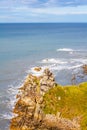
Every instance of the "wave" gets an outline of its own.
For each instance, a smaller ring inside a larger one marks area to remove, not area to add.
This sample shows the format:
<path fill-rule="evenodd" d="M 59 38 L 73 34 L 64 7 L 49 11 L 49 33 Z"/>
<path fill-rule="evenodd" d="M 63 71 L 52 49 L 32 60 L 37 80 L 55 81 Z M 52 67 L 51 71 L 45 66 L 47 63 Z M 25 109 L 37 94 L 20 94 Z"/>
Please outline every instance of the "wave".
<path fill-rule="evenodd" d="M 31 69 L 27 71 L 27 73 L 31 73 L 32 75 L 34 75 L 34 76 L 41 76 L 46 68 L 49 68 L 47 66 L 42 66 L 42 67 L 40 67 L 42 69 L 38 71 L 35 70 L 36 67 L 32 67 Z M 39 68 L 39 67 L 38 68 Z"/>
<path fill-rule="evenodd" d="M 56 52 L 69 52 L 69 54 L 73 54 L 75 52 L 85 52 L 85 50 L 74 50 L 70 48 L 60 48 L 56 50 L 58 51 Z"/>
<path fill-rule="evenodd" d="M 33 75 L 38 76 L 42 75 L 43 72 L 45 68 L 49 68 L 54 74 L 57 73 L 57 75 L 59 71 L 66 70 L 74 70 L 75 69 L 76 70 L 77 69 L 78 71 L 79 67 L 80 69 L 83 64 L 87 64 L 87 59 L 81 59 L 83 58 L 76 59 L 78 58 L 74 59 L 76 58 L 64 59 L 51 58 L 48 58 L 44 59 L 37 63 L 39 63 L 39 66 L 41 66 L 41 70 L 40 71 L 36 71 L 35 68 L 36 67 L 32 67 L 28 72 L 28 73 L 32 73 Z"/>
<path fill-rule="evenodd" d="M 54 72 L 55 77 L 58 73 L 59 72 L 65 70 L 69 71 L 70 70 L 74 70 L 72 69 L 77 70 L 84 64 L 71 65 L 73 66 L 66 64 L 68 65 L 62 65 L 55 64 L 51 65 L 45 65 L 44 67 L 44 64 L 41 68 L 41 71 L 37 72 L 39 71 L 35 71 L 35 67 L 31 68 L 31 70 L 27 71 L 33 74 L 31 75 L 37 76 L 41 76 L 43 73 L 44 69 L 49 68 L 49 69 L 53 74 Z"/>
<path fill-rule="evenodd" d="M 78 65 L 77 65 L 69 67 L 67 68 L 69 69 L 71 69 L 69 70 L 79 68 L 84 64 L 80 64 Z"/>
<path fill-rule="evenodd" d="M 2 114 L 0 116 L 1 119 L 8 119 L 9 120 L 17 116 L 17 114 L 11 113 L 12 112 L 8 113 Z"/>
<path fill-rule="evenodd" d="M 64 51 L 69 52 L 73 52 L 74 50 L 70 48 L 60 48 L 56 50 L 59 51 Z"/>
<path fill-rule="evenodd" d="M 73 63 L 77 62 L 78 63 L 87 64 L 87 59 L 80 58 L 78 59 L 72 59 L 71 62 Z"/>
<path fill-rule="evenodd" d="M 51 59 L 47 58 L 45 59 L 44 59 L 40 62 L 43 63 L 55 63 L 62 64 L 66 64 L 68 62 L 64 60 L 65 61 L 61 60 L 52 58 Z"/>

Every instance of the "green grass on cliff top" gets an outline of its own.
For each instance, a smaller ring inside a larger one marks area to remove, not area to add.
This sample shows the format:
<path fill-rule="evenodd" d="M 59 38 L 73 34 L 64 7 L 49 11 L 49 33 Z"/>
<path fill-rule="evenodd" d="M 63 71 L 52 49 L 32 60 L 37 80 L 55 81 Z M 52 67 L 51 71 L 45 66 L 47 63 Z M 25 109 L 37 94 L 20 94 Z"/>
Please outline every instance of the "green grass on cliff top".
<path fill-rule="evenodd" d="M 60 112 L 62 117 L 70 119 L 72 119 L 78 116 L 81 117 L 81 123 L 80 121 L 82 129 L 83 130 L 87 130 L 87 82 L 83 83 L 82 83 L 78 85 L 67 86 L 63 86 L 57 85 L 53 88 L 48 91 L 44 96 L 44 101 L 45 105 L 44 109 L 43 109 L 46 114 L 57 114 L 55 113 Z"/>

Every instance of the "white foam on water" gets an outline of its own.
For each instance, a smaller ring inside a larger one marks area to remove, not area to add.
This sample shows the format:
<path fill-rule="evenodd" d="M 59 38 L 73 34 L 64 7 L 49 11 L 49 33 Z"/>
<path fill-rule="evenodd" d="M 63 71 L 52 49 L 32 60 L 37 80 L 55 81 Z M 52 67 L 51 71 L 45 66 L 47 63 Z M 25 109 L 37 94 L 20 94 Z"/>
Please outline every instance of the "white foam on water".
<path fill-rule="evenodd" d="M 83 50 L 76 50 L 69 48 L 60 48 L 55 51 L 60 52 L 67 52 L 71 55 L 73 55 L 73 53 L 85 51 Z"/>
<path fill-rule="evenodd" d="M 65 60 L 66 61 L 62 60 L 48 59 L 46 62 L 46 59 L 42 60 L 41 63 L 43 63 L 42 67 L 40 68 L 43 68 L 39 71 L 35 71 L 35 67 L 33 67 L 27 72 L 29 72 L 36 76 L 39 76 L 43 74 L 44 69 L 49 68 L 49 70 L 53 72 L 56 71 L 56 73 L 62 70 L 71 70 L 80 68 L 84 63 L 86 63 L 87 60 L 85 59 L 81 60 L 83 59 L 78 60 L 80 59 L 70 59 L 68 60 L 67 58 L 67 61 Z"/>
<path fill-rule="evenodd" d="M 57 72 L 61 70 L 66 69 L 69 67 L 65 65 L 52 64 L 48 64 L 50 65 L 44 65 L 41 67 L 41 71 L 39 71 L 39 72 L 35 70 L 35 67 L 31 68 L 28 72 L 35 76 L 41 76 L 46 68 L 50 68 L 48 69 L 53 72 L 56 71 Z M 56 76 L 56 75 L 55 74 L 55 76 Z"/>
<path fill-rule="evenodd" d="M 12 118 L 17 116 L 17 114 L 12 113 L 12 111 L 14 107 L 16 102 L 17 102 L 16 95 L 17 95 L 19 90 L 17 89 L 20 88 L 21 84 L 21 82 L 18 86 L 14 86 L 12 85 L 8 86 L 7 93 L 9 100 L 6 104 L 7 105 L 7 109 L 10 110 L 6 113 L 4 113 L 0 114 L 0 118 L 3 119 L 8 119 L 8 120 L 12 119 Z"/>
<path fill-rule="evenodd" d="M 69 71 L 67 70 L 73 70 L 71 71 L 77 70 L 78 72 L 79 67 L 80 69 L 83 64 L 87 64 L 87 59 L 85 58 L 86 59 L 78 58 L 74 58 L 68 59 L 70 58 L 65 59 L 61 58 L 62 59 L 58 58 L 45 58 L 47 59 L 42 59 L 42 60 L 38 62 L 39 65 L 42 69 L 40 71 L 36 71 L 35 68 L 36 67 L 32 67 L 26 72 L 29 73 L 30 73 L 36 76 L 39 76 L 43 74 L 44 69 L 49 68 L 49 70 L 53 72 L 54 74 L 58 74 L 59 71 L 65 70 Z M 73 51 L 75 50 L 69 49 L 67 50 L 70 51 L 72 50 Z M 62 50 L 66 50 L 68 49 L 64 49 Z"/>
<path fill-rule="evenodd" d="M 84 64 L 80 64 L 78 65 L 77 65 L 69 67 L 67 68 L 69 69 L 71 69 L 69 70 L 79 68 Z"/>
<path fill-rule="evenodd" d="M 45 66 L 41 67 L 41 70 L 40 71 L 36 71 L 35 68 L 36 67 L 32 67 L 29 71 L 32 75 L 37 76 L 41 76 L 46 68 L 49 68 Z"/>
<path fill-rule="evenodd" d="M 71 62 L 72 63 L 76 63 L 81 64 L 79 63 L 83 64 L 87 64 L 87 59 L 80 58 L 78 59 L 71 59 L 70 63 Z"/>
<path fill-rule="evenodd" d="M 0 118 L 3 119 L 8 119 L 9 120 L 17 116 L 17 114 L 11 113 L 6 113 L 1 115 L 0 114 Z"/>
<path fill-rule="evenodd" d="M 16 86 L 10 85 L 7 91 L 8 92 L 9 98 L 10 100 L 7 104 L 10 110 L 11 109 L 12 110 L 13 109 L 16 102 L 17 102 L 16 95 L 18 94 L 19 90 L 18 90 L 22 85 L 22 83 L 20 83 L 20 84 Z"/>
<path fill-rule="evenodd" d="M 45 59 L 44 59 L 40 62 L 43 63 L 53 63 L 62 64 L 66 64 L 68 62 L 64 60 L 61 60 L 53 58 L 47 58 Z"/>
<path fill-rule="evenodd" d="M 72 50 L 71 52 L 68 53 L 72 55 L 73 53 L 73 52 Z"/>
<path fill-rule="evenodd" d="M 62 51 L 69 52 L 73 52 L 74 50 L 70 48 L 60 48 L 56 50 L 58 51 Z"/>

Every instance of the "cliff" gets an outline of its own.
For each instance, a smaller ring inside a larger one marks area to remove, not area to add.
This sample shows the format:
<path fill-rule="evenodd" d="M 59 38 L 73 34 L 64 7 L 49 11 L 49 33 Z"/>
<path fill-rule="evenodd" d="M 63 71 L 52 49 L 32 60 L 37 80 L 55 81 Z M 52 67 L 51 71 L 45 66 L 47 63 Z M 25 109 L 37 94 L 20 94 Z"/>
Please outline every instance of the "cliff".
<path fill-rule="evenodd" d="M 17 96 L 17 101 L 16 103 L 13 112 L 18 115 L 11 120 L 10 130 L 86 130 L 87 128 L 87 103 L 87 83 L 83 83 L 76 86 L 75 85 L 69 86 L 61 86 L 56 83 L 53 74 L 48 70 L 50 69 L 45 69 L 42 75 L 38 77 L 34 76 L 30 74 L 27 76 L 23 86 L 20 87 L 19 92 Z M 40 70 L 35 69 L 38 71 Z"/>

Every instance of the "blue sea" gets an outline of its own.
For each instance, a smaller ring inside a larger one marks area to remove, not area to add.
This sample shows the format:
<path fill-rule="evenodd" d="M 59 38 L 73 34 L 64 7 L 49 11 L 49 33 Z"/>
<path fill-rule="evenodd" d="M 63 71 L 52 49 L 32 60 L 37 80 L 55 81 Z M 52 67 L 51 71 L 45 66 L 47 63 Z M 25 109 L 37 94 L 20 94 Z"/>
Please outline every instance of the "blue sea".
<path fill-rule="evenodd" d="M 44 68 L 49 68 L 53 73 L 55 77 L 57 83 L 64 85 L 69 84 L 71 84 L 71 79 L 72 75 L 80 72 L 80 68 L 83 64 L 87 64 L 87 24 L 85 23 L 25 23 L 15 23 L 9 24 L 11 23 L 7 24 L 0 24 L 0 130 L 8 130 L 9 128 L 10 119 L 12 118 L 12 110 L 14 106 L 15 101 L 15 97 L 18 91 L 18 89 L 23 82 L 27 74 L 31 73 L 37 75 L 34 71 L 34 67 L 36 66 Z M 84 82 L 82 81 L 87 81 L 87 77 L 81 79 L 78 78 L 77 83 Z"/>

